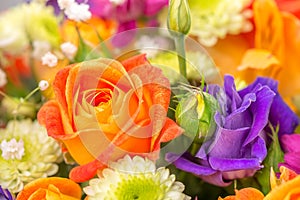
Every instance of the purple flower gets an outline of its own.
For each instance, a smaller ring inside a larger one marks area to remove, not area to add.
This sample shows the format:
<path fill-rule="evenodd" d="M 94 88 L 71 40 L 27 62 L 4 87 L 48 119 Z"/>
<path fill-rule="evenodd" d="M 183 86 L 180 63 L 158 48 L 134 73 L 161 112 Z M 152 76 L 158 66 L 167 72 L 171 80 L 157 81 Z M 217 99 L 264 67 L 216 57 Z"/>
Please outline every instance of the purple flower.
<path fill-rule="evenodd" d="M 269 87 L 270 89 L 276 93 L 276 95 L 271 106 L 269 118 L 269 120 L 275 128 L 278 124 L 279 126 L 279 137 L 283 135 L 284 134 L 290 134 L 294 133 L 295 128 L 299 125 L 299 120 L 298 116 L 294 113 L 284 101 L 278 92 L 278 82 L 273 80 L 274 79 L 259 77 L 255 80 L 255 82 L 250 85 L 246 88 L 239 92 L 242 96 L 250 92 L 258 85 L 265 85 Z"/>
<path fill-rule="evenodd" d="M 187 153 L 180 157 L 171 153 L 167 154 L 166 158 L 169 162 L 174 161 L 175 166 L 180 169 L 197 175 L 205 181 L 220 186 L 226 186 L 230 184 L 232 180 L 246 177 L 253 176 L 256 171 L 262 168 L 262 162 L 267 154 L 266 142 L 263 138 L 264 130 L 268 123 L 271 107 L 276 94 L 263 79 L 259 79 L 253 84 L 238 92 L 235 87 L 233 77 L 229 76 L 225 76 L 224 81 L 224 88 L 214 85 L 209 87 L 209 93 L 213 95 L 218 101 L 220 106 L 220 112 L 216 112 L 214 119 L 217 126 L 216 130 L 211 137 L 206 139 L 194 157 Z M 267 79 L 271 84 L 275 83 L 271 79 Z"/>
<path fill-rule="evenodd" d="M 284 161 L 286 162 L 279 164 L 285 166 L 290 169 L 291 169 L 297 173 L 298 174 L 300 174 L 300 145 L 299 147 L 300 141 L 300 134 L 289 134 L 291 135 L 285 134 L 280 139 L 281 145 L 285 154 L 284 157 Z"/>
<path fill-rule="evenodd" d="M 141 19 L 142 21 L 148 20 L 147 26 L 152 26 L 156 24 L 154 20 L 154 16 L 164 7 L 168 5 L 168 0 L 124 0 L 124 2 L 118 5 L 114 4 L 109 0 L 89 0 L 90 8 L 92 14 L 108 19 L 112 19 L 116 20 L 119 24 L 118 30 L 117 32 L 119 33 L 127 30 L 131 30 L 137 28 L 137 21 Z M 122 46 L 125 41 L 129 42 L 133 37 L 132 32 L 125 35 L 121 35 L 123 36 L 114 38 L 114 44 L 117 46 Z"/>
<path fill-rule="evenodd" d="M 1 185 L 0 187 L 0 200 L 13 200 L 13 198 L 10 192 L 6 189 L 2 189 Z"/>

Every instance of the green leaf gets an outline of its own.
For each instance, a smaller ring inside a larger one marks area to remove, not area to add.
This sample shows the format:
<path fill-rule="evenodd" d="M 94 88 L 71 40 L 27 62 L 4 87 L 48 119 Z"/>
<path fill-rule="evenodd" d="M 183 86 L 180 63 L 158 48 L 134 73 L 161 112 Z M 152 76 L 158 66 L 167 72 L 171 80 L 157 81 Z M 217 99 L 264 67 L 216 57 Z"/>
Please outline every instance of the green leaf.
<path fill-rule="evenodd" d="M 272 134 L 271 136 L 272 142 L 268 150 L 268 152 L 267 156 L 263 162 L 264 168 L 256 173 L 256 175 L 257 179 L 261 186 L 261 191 L 265 194 L 267 194 L 270 190 L 271 189 L 270 184 L 270 172 L 271 168 L 273 168 L 275 172 L 279 172 L 278 164 L 284 161 L 284 154 L 280 146 L 278 135 L 279 126 L 276 127 L 275 131 L 271 124 L 270 127 Z"/>

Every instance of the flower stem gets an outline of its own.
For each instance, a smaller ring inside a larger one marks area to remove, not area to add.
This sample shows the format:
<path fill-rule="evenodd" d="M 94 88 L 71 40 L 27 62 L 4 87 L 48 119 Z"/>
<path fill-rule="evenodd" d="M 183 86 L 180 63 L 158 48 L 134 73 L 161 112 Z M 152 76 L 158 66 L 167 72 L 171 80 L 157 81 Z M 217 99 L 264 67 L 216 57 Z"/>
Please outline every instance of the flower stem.
<path fill-rule="evenodd" d="M 187 78 L 186 67 L 186 61 L 185 44 L 185 35 L 181 34 L 183 35 L 176 36 L 175 39 L 175 45 L 177 53 L 177 54 L 179 65 L 180 74 L 184 77 Z"/>

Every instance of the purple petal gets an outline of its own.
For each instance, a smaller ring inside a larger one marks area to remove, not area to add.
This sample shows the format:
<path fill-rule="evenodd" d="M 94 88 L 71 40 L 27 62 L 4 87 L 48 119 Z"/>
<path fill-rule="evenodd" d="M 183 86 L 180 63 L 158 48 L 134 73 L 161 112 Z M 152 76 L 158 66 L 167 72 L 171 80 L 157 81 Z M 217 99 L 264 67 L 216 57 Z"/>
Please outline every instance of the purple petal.
<path fill-rule="evenodd" d="M 281 145 L 285 153 L 286 152 L 300 152 L 300 136 L 299 134 L 295 134 L 287 135 L 286 134 L 280 137 L 280 139 Z"/>
<path fill-rule="evenodd" d="M 220 127 L 217 131 L 219 132 L 214 134 L 220 135 L 218 137 L 214 138 L 214 142 L 213 140 L 207 142 L 212 142 L 209 148 L 212 150 L 208 151 L 207 152 L 209 156 L 210 157 L 214 157 L 235 158 L 241 158 L 240 150 L 242 147 L 244 140 L 245 140 L 250 129 L 250 127 L 245 127 L 240 129 L 232 130 L 226 129 Z"/>
<path fill-rule="evenodd" d="M 127 45 L 133 40 L 135 36 L 136 30 L 134 30 L 136 27 L 136 23 L 135 21 L 131 21 L 119 25 L 118 29 L 118 33 L 113 36 L 112 40 L 112 44 L 116 47 L 123 47 Z M 131 31 L 128 31 L 129 30 Z"/>
<path fill-rule="evenodd" d="M 100 17 L 107 18 L 111 19 L 116 17 L 115 8 L 113 4 L 108 0 L 89 0 L 88 2 L 90 6 L 90 9 L 91 13 Z"/>
<path fill-rule="evenodd" d="M 121 23 L 136 20 L 140 17 L 143 16 L 145 8 L 145 4 L 144 0 L 126 0 L 123 4 L 116 7 L 116 19 Z"/>
<path fill-rule="evenodd" d="M 230 113 L 235 110 L 241 105 L 242 101 L 241 97 L 239 95 L 236 90 L 234 82 L 234 78 L 232 76 L 228 76 L 228 75 L 224 77 L 224 89 L 227 96 L 228 112 Z M 231 106 L 230 108 L 229 110 L 229 106 Z"/>
<path fill-rule="evenodd" d="M 233 180 L 242 178 L 247 177 L 251 177 L 256 173 L 257 169 L 246 169 L 248 170 L 244 170 L 228 171 L 222 172 L 222 175 L 223 179 L 228 180 Z"/>
<path fill-rule="evenodd" d="M 242 96 L 252 91 L 254 87 L 259 84 L 264 85 L 266 85 L 272 90 L 276 93 L 276 95 L 271 106 L 270 112 L 269 119 L 273 126 L 277 126 L 279 123 L 279 137 L 283 134 L 288 134 L 293 133 L 295 129 L 299 123 L 299 119 L 298 117 L 289 107 L 283 100 L 279 93 L 278 92 L 278 82 L 272 79 L 268 78 L 258 77 L 256 81 L 244 89 L 238 92 Z"/>
<path fill-rule="evenodd" d="M 269 114 L 269 112 L 275 93 L 267 87 L 265 86 L 258 88 L 257 91 L 252 91 L 256 93 L 256 101 L 252 103 L 250 109 L 252 112 L 252 120 L 253 120 L 251 129 L 249 133 L 247 138 L 244 143 L 244 146 L 250 143 L 253 139 L 257 137 L 260 132 L 264 129 L 268 122 Z"/>
<path fill-rule="evenodd" d="M 249 144 L 249 145 L 251 148 L 251 155 L 252 157 L 256 157 L 260 163 L 261 162 L 265 159 L 265 158 L 267 154 L 267 150 L 265 140 L 263 139 L 260 136 L 258 137 L 254 140 L 252 144 Z"/>
<path fill-rule="evenodd" d="M 152 16 L 158 13 L 163 7 L 168 5 L 168 0 L 146 0 L 145 3 L 145 9 L 144 14 L 148 16 Z"/>
<path fill-rule="evenodd" d="M 209 160 L 209 162 L 212 168 L 217 171 L 231 171 L 249 169 L 259 170 L 261 165 L 258 159 L 252 158 L 254 159 L 248 158 L 242 158 L 238 159 L 230 158 L 214 157 L 210 157 Z"/>
<path fill-rule="evenodd" d="M 229 186 L 232 182 L 233 181 L 228 181 L 224 180 L 221 172 L 218 172 L 211 175 L 207 176 L 200 176 L 201 179 L 208 183 L 213 184 L 218 186 L 223 187 Z"/>
<path fill-rule="evenodd" d="M 256 101 L 256 96 L 254 93 L 250 93 L 245 96 L 241 105 L 238 109 L 234 110 L 226 117 L 224 127 L 230 129 L 236 129 L 244 127 L 250 127 L 252 123 L 252 116 L 248 109 L 251 106 L 252 102 Z"/>
<path fill-rule="evenodd" d="M 216 171 L 211 168 L 192 161 L 193 160 L 188 159 L 184 156 L 182 156 L 178 158 L 178 155 L 172 153 L 168 153 L 167 155 L 166 153 L 166 160 L 169 161 L 173 161 L 175 157 L 176 160 L 172 163 L 176 166 L 176 168 L 192 173 L 196 175 L 202 175 L 207 176 L 216 173 Z"/>

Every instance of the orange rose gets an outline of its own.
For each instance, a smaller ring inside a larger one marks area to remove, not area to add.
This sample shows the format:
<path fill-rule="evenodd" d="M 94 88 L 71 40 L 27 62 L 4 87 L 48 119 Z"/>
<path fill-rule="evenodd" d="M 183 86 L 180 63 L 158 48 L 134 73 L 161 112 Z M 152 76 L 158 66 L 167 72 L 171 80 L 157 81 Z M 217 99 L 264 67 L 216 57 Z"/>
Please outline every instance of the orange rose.
<path fill-rule="evenodd" d="M 235 190 L 236 195 L 231 195 L 224 198 L 224 199 L 220 197 L 219 196 L 218 200 L 262 200 L 264 199 L 264 195 L 258 190 L 254 188 L 244 188 L 240 190 Z"/>
<path fill-rule="evenodd" d="M 164 77 L 161 70 L 150 65 L 144 55 L 139 55 L 126 60 L 121 63 L 115 60 L 103 58 L 84 62 L 69 66 L 59 71 L 53 83 L 55 99 L 50 101 L 43 105 L 38 114 L 39 122 L 47 127 L 48 135 L 62 142 L 72 156 L 81 166 L 74 168 L 70 175 L 71 179 L 75 180 L 79 182 L 88 180 L 96 174 L 98 169 L 104 168 L 108 161 L 117 159 L 127 154 L 137 154 L 146 156 L 150 158 L 156 158 L 160 147 L 160 143 L 172 140 L 175 137 L 182 133 L 182 129 L 174 122 L 170 119 L 166 117 L 171 93 L 168 79 Z"/>
<path fill-rule="evenodd" d="M 16 199 L 17 200 L 42 200 L 40 199 L 49 200 L 57 199 L 72 200 L 80 200 L 81 198 L 81 194 L 82 194 L 80 186 L 71 180 L 69 179 L 57 177 L 51 177 L 49 178 L 41 178 L 31 182 L 25 186 L 23 190 L 19 193 Z"/>
<path fill-rule="evenodd" d="M 281 165 L 280 170 L 281 175 L 280 175 L 279 179 L 278 179 L 273 171 L 271 171 L 270 181 L 271 185 L 271 190 L 264 200 L 294 200 L 299 199 L 300 195 L 300 176 L 298 175 L 293 171 Z"/>

